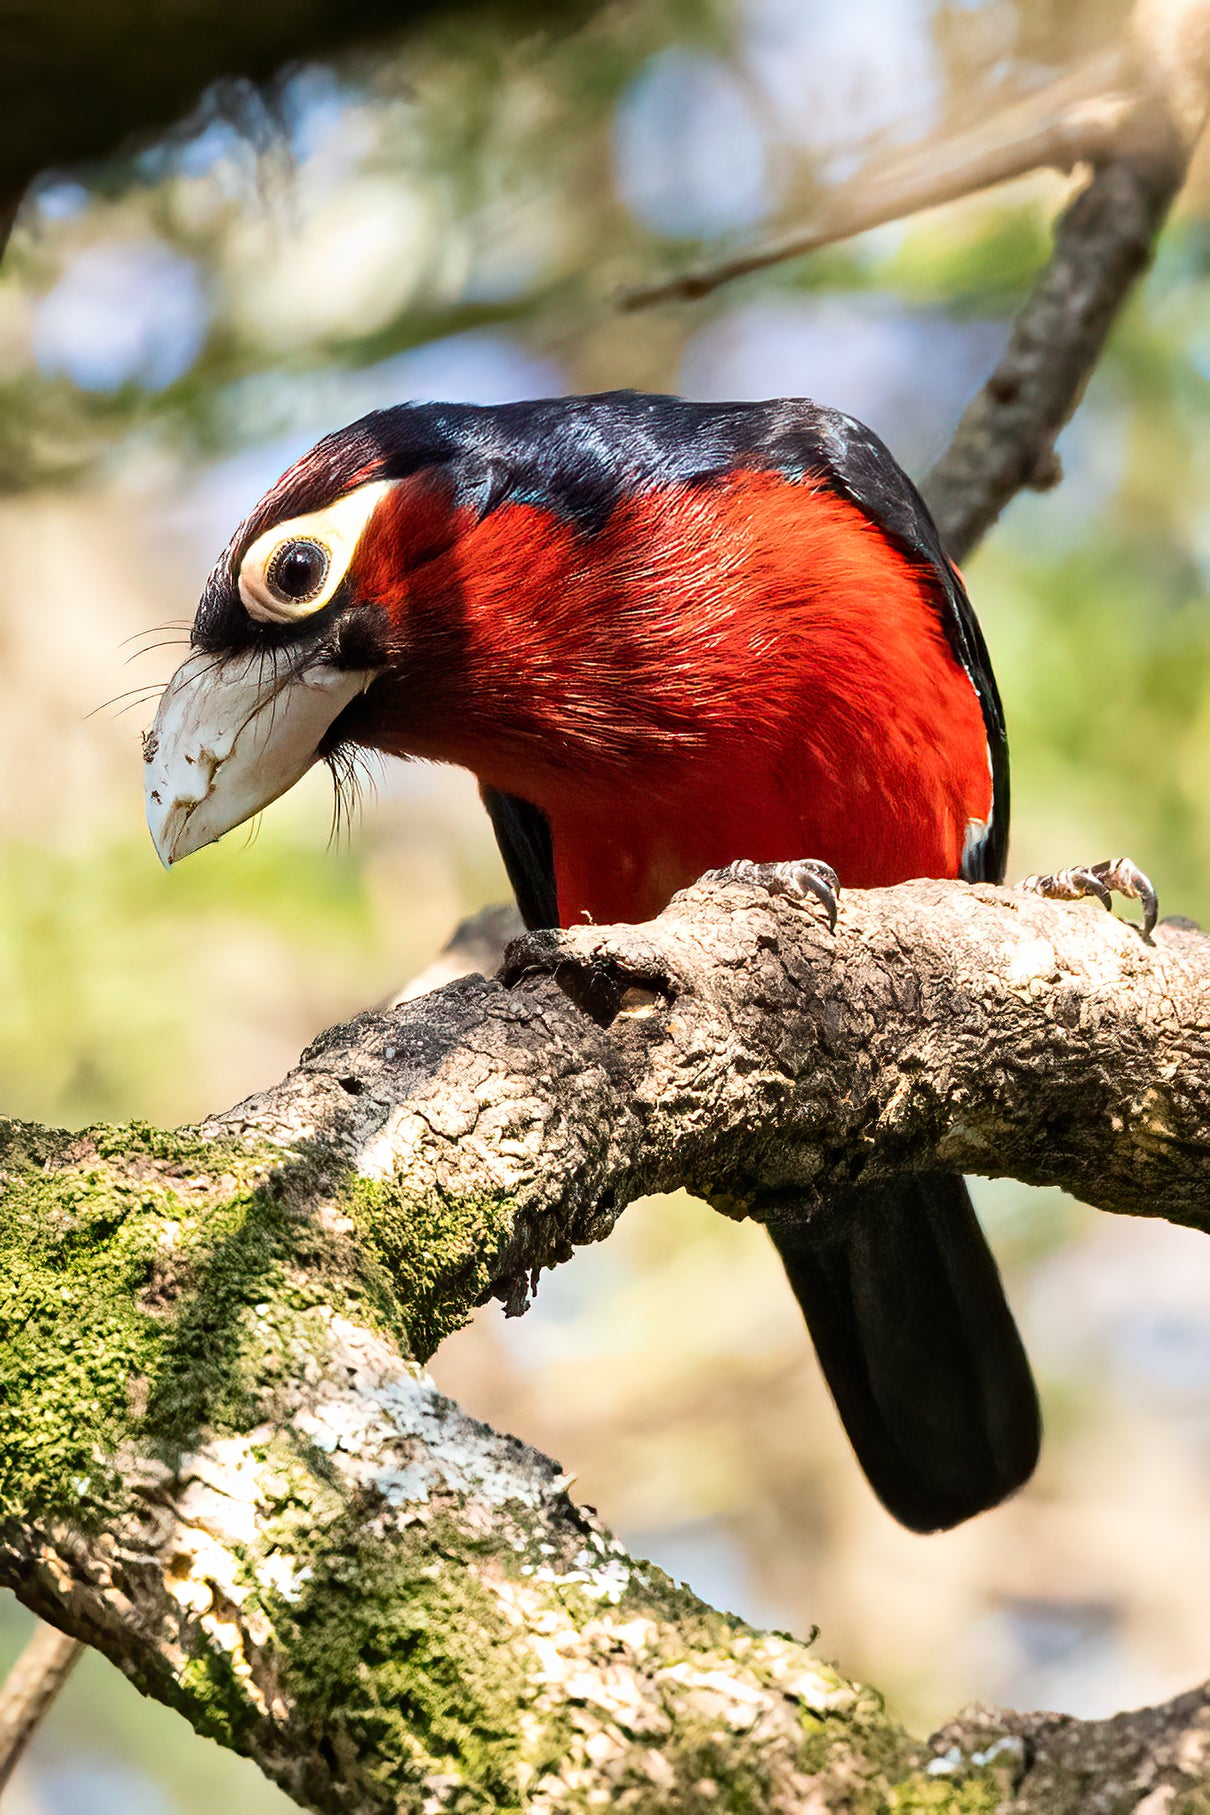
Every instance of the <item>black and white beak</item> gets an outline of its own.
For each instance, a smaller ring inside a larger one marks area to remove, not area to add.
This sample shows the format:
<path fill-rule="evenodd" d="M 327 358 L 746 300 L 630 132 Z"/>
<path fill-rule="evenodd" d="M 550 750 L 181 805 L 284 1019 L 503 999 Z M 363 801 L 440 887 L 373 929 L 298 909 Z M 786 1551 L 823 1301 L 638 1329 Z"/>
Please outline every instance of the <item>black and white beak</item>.
<path fill-rule="evenodd" d="M 372 683 L 376 671 L 342 671 L 320 661 L 300 670 L 294 663 L 279 663 L 262 649 L 219 658 L 202 652 L 188 657 L 162 695 L 153 725 L 144 738 L 146 818 L 160 860 L 168 867 L 246 821 L 292 787 L 319 758 L 323 739 L 340 712 Z"/>

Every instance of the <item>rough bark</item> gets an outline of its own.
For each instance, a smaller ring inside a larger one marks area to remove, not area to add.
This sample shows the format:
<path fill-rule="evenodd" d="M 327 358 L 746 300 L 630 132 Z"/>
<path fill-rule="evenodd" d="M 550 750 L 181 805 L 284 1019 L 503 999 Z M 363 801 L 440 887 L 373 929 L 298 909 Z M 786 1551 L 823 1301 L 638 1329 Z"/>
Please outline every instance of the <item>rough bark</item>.
<path fill-rule="evenodd" d="M 492 1274 L 497 1291 L 516 1297 L 528 1270 L 602 1235 L 634 1197 L 682 1187 L 740 1209 L 784 1191 L 821 1196 L 854 1177 L 938 1165 L 1062 1186 L 1101 1208 L 1201 1225 L 1206 1218 L 1210 1127 L 1210 943 L 1197 929 L 1166 922 L 1149 947 L 1125 921 L 1013 891 L 924 882 L 846 895 L 836 935 L 810 911 L 743 884 L 701 883 L 646 926 L 533 933 L 510 947 L 500 979 L 470 979 L 382 1016 L 368 1015 L 320 1037 L 288 1079 L 206 1126 L 209 1134 L 335 1143 L 360 1170 L 389 1177 L 406 1167 L 411 1188 L 458 1200 L 491 1194 L 514 1205 L 514 1226 Z"/>
<path fill-rule="evenodd" d="M 980 1713 L 923 1746 L 800 1642 L 753 1632 L 632 1558 L 568 1494 L 555 1464 L 475 1423 L 435 1392 L 417 1365 L 491 1292 L 520 1309 L 536 1272 L 605 1234 L 634 1194 L 686 1184 L 733 1214 L 805 1214 L 830 1179 L 887 1167 L 944 1164 L 1063 1184 L 1104 1208 L 1210 1222 L 1210 939 L 1166 922 L 1152 947 L 1095 905 L 1059 906 L 1019 892 L 922 882 L 845 899 L 835 935 L 809 910 L 742 885 L 699 885 L 648 925 L 531 935 L 512 946 L 501 978 L 474 977 L 324 1034 L 283 1082 L 191 1133 L 102 1128 L 80 1137 L 7 1125 L 0 1150 L 0 1579 L 53 1624 L 103 1649 L 141 1686 L 259 1764 L 304 1805 L 324 1810 L 640 1809 L 1132 1808 L 1158 1787 L 1199 1795 L 1206 1697 L 1100 1725 Z"/>

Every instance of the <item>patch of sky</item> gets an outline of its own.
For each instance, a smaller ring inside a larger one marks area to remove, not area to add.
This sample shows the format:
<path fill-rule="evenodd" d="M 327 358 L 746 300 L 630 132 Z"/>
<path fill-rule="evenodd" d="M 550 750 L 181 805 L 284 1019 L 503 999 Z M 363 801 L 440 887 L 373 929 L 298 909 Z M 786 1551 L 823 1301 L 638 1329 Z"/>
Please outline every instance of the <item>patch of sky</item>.
<path fill-rule="evenodd" d="M 1172 1395 L 1198 1402 L 1196 1406 L 1203 1418 L 1207 1416 L 1206 1396 L 1210 1389 L 1210 1328 L 1206 1324 L 1204 1303 L 1196 1307 L 1172 1308 L 1131 1306 L 1122 1310 L 1109 1335 L 1116 1364 L 1124 1380 L 1148 1387 L 1157 1385 Z"/>
<path fill-rule="evenodd" d="M 201 130 L 174 150 L 174 162 L 177 173 L 184 178 L 197 178 L 211 174 L 218 166 L 242 162 L 248 154 L 248 141 L 235 124 L 228 119 L 213 118 L 206 123 Z"/>
<path fill-rule="evenodd" d="M 533 353 L 506 335 L 490 331 L 472 330 L 419 345 L 354 375 L 353 394 L 367 398 L 365 409 L 405 401 L 437 401 L 494 404 L 563 394 L 567 388 L 564 375 L 556 362 Z"/>
<path fill-rule="evenodd" d="M 165 1792 L 136 1771 L 111 1761 L 81 1756 L 40 1770 L 34 1776 L 39 1815 L 106 1815 L 173 1815 L 172 1805 Z"/>
<path fill-rule="evenodd" d="M 756 1588 L 747 1551 L 721 1521 L 705 1519 L 655 1527 L 621 1530 L 617 1533 L 633 1556 L 649 1560 L 676 1581 L 681 1582 L 711 1606 L 736 1615 L 759 1628 L 786 1630 L 793 1622 L 792 1609 L 775 1606 Z"/>
<path fill-rule="evenodd" d="M 932 42 L 930 0 L 862 0 L 862 5 L 836 6 L 833 0 L 744 0 L 740 15 L 739 40 L 741 59 L 769 104 L 780 136 L 819 155 L 827 177 L 837 181 L 850 174 L 869 145 L 905 142 L 930 130 L 938 121 L 944 86 Z"/>
<path fill-rule="evenodd" d="M 251 430 L 261 440 L 298 439 L 300 452 L 322 434 L 354 420 L 369 411 L 401 403 L 433 401 L 496 404 L 532 397 L 561 395 L 566 389 L 565 375 L 555 362 L 534 354 L 506 334 L 490 330 L 471 330 L 422 344 L 358 370 L 326 369 L 303 375 L 261 372 L 228 387 L 219 401 L 218 426 L 225 440 L 247 444 Z"/>
<path fill-rule="evenodd" d="M 616 1315 L 618 1295 L 633 1281 L 633 1266 L 620 1243 L 591 1244 L 577 1253 L 573 1264 L 561 1265 L 544 1274 L 527 1316 L 507 1329 L 509 1360 L 523 1372 L 538 1376 L 551 1367 L 589 1358 L 603 1362 L 631 1354 L 644 1337 L 641 1328 Z"/>
<path fill-rule="evenodd" d="M 1005 324 L 983 320 L 955 321 L 939 310 L 910 309 L 886 295 L 834 294 L 758 301 L 742 305 L 706 325 L 690 339 L 683 356 L 678 388 L 687 396 L 708 400 L 800 396 L 846 411 L 875 430 L 909 471 L 919 473 L 942 450 L 971 394 L 1000 353 L 1008 330 Z"/>
<path fill-rule="evenodd" d="M 188 372 L 205 342 L 209 313 L 201 274 L 195 263 L 160 241 L 141 240 L 94 244 L 77 253 L 35 310 L 33 335 L 34 357 L 44 373 L 65 375 L 84 391 L 107 392 L 132 382 L 152 391 L 162 389 Z"/>
<path fill-rule="evenodd" d="M 488 210 L 466 223 L 469 264 L 460 292 L 464 303 L 485 302 L 493 303 L 521 297 L 540 281 L 559 245 L 561 231 L 551 212 L 537 197 L 529 197 Z"/>
<path fill-rule="evenodd" d="M 87 187 L 73 180 L 52 176 L 36 184 L 33 191 L 33 200 L 44 222 L 60 222 L 75 219 L 85 211 L 91 199 Z"/>
<path fill-rule="evenodd" d="M 981 1635 L 1002 1661 L 995 1686 L 996 1699 L 1010 1705 L 1036 1706 L 1085 1719 L 1100 1718 L 1136 1702 L 1129 1658 L 1121 1642 L 1119 1609 L 1108 1601 L 1012 1596 L 987 1616 L 987 1633 L 971 1635 L 977 1644 Z"/>
<path fill-rule="evenodd" d="M 326 160 L 349 149 L 348 140 L 351 113 L 360 99 L 359 94 L 330 69 L 319 65 L 309 65 L 289 77 L 282 85 L 278 106 L 294 158 L 300 165 L 322 156 Z M 346 160 L 341 156 L 342 169 Z"/>
<path fill-rule="evenodd" d="M 752 225 L 766 212 L 770 200 L 765 136 L 753 94 L 737 73 L 720 59 L 698 51 L 675 47 L 659 52 L 645 63 L 620 98 L 613 121 L 614 176 L 618 193 L 635 218 L 650 231 L 670 237 L 707 237 Z"/>
<path fill-rule="evenodd" d="M 1039 1256 L 1062 1247 L 1070 1239 L 1073 1219 L 1081 1214 L 1073 1199 L 1055 1187 L 1034 1187 L 1009 1178 L 975 1178 L 968 1181 L 975 1207 L 984 1230 L 995 1246 Z"/>
<path fill-rule="evenodd" d="M 203 564 L 214 559 L 236 527 L 281 474 L 313 443 L 315 434 L 293 432 L 257 443 L 201 470 L 164 511 L 160 520 L 174 535 L 191 543 Z"/>
<path fill-rule="evenodd" d="M 1113 1217 L 1104 1219 L 1089 1238 L 1049 1257 L 1030 1275 L 1021 1310 L 1027 1344 L 1045 1378 L 1097 1379 L 1120 1396 L 1143 1399 L 1151 1415 L 1207 1422 L 1210 1375 L 1210 1331 L 1205 1320 L 1210 1297 L 1210 1246 L 1201 1232 L 1152 1221 Z"/>

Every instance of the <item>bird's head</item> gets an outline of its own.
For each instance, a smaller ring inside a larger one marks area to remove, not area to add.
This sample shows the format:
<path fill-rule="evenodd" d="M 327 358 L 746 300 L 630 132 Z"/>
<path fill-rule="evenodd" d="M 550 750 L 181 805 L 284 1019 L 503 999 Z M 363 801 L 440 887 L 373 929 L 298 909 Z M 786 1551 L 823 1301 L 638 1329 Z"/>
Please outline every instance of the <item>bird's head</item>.
<path fill-rule="evenodd" d="M 409 661 L 409 592 L 413 576 L 445 552 L 480 512 L 475 473 L 453 454 L 443 416 L 407 408 L 376 414 L 323 440 L 284 474 L 241 525 L 209 577 L 193 626 L 190 655 L 169 683 L 144 743 L 146 811 L 153 842 L 168 866 L 246 821 L 291 787 L 318 760 L 353 741 L 371 690 L 383 677 L 398 682 Z"/>

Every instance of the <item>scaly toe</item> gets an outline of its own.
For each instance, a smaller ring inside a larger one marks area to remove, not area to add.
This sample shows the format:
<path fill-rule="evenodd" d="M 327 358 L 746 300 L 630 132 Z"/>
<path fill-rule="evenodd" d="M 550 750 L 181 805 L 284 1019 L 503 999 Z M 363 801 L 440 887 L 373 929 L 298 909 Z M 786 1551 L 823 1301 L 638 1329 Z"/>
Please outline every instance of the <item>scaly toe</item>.
<path fill-rule="evenodd" d="M 1158 914 L 1158 903 L 1155 890 L 1148 877 L 1129 859 L 1121 858 L 1084 866 L 1075 866 L 1052 874 L 1028 876 L 1021 884 L 1023 888 L 1052 900 L 1069 901 L 1091 896 L 1097 898 L 1108 911 L 1112 912 L 1112 893 L 1116 892 L 1141 902 L 1145 914 L 1140 931 L 1145 941 L 1149 942 Z"/>

